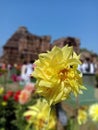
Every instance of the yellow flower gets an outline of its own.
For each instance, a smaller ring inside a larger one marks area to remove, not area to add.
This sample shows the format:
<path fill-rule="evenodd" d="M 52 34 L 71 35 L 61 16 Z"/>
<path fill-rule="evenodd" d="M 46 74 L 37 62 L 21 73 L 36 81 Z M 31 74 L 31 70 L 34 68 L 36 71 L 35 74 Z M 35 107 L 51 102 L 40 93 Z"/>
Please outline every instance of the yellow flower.
<path fill-rule="evenodd" d="M 43 53 L 39 55 L 39 59 L 34 62 L 35 66 L 36 66 L 33 73 L 32 72 L 32 76 L 36 78 L 37 80 L 36 84 L 37 92 L 38 93 L 43 96 L 48 100 L 50 105 L 53 104 L 55 104 L 61 101 L 66 99 L 72 91 L 75 95 L 75 96 L 79 93 L 81 93 L 80 89 L 84 89 L 86 87 L 82 86 L 82 75 L 78 70 L 78 64 L 81 64 L 80 59 L 79 61 L 80 56 L 79 56 L 74 52 L 72 47 L 64 46 L 66 47 L 60 48 L 55 46 L 52 50 L 47 52 L 48 53 Z"/>
<path fill-rule="evenodd" d="M 89 107 L 89 115 L 94 122 L 98 122 L 98 104 L 97 103 L 92 105 Z"/>
<path fill-rule="evenodd" d="M 26 117 L 30 116 L 30 117 L 28 121 L 29 123 L 34 125 L 35 130 L 39 130 L 45 128 L 47 124 L 48 126 L 48 130 L 49 130 L 55 127 L 56 125 L 56 116 L 53 111 L 49 116 L 50 107 L 46 101 L 47 100 L 41 100 L 39 99 L 35 105 L 31 106 L 30 106 L 28 111 L 24 113 L 25 118 Z M 49 120 L 50 119 L 48 124 L 48 116 L 49 118 L 50 116 Z"/>
<path fill-rule="evenodd" d="M 85 110 L 79 109 L 78 112 L 77 120 L 79 124 L 80 125 L 85 124 L 87 120 L 87 112 Z"/>
<path fill-rule="evenodd" d="M 2 102 L 1 103 L 2 106 L 6 106 L 7 104 L 8 103 L 4 101 Z"/>
<path fill-rule="evenodd" d="M 3 94 L 4 90 L 4 88 L 2 87 L 0 87 L 0 95 Z"/>
<path fill-rule="evenodd" d="M 48 125 L 48 130 L 57 130 L 56 125 L 57 125 L 56 112 L 53 110 L 52 110 L 50 115 L 50 119 Z"/>

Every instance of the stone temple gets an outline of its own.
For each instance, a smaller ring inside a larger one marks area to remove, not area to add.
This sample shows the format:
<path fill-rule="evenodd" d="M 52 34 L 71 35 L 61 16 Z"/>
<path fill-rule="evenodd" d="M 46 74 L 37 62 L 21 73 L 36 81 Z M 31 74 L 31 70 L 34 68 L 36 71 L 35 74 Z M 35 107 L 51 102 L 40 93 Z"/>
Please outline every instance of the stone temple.
<path fill-rule="evenodd" d="M 11 64 L 18 63 L 22 63 L 24 61 L 36 60 L 38 58 L 38 54 L 43 53 L 41 52 L 46 52 L 47 50 L 51 50 L 53 46 L 57 46 L 62 47 L 67 44 L 70 46 L 73 46 L 75 51 L 78 53 L 79 52 L 80 40 L 76 38 L 72 37 L 68 37 L 62 38 L 55 40 L 51 43 L 51 36 L 46 35 L 44 36 L 38 36 L 33 34 L 28 31 L 26 27 L 22 26 L 23 27 L 19 27 L 17 31 L 11 36 L 3 47 L 3 54 L 1 58 L 0 59 L 2 61 L 6 63 L 6 64 L 10 63 Z"/>

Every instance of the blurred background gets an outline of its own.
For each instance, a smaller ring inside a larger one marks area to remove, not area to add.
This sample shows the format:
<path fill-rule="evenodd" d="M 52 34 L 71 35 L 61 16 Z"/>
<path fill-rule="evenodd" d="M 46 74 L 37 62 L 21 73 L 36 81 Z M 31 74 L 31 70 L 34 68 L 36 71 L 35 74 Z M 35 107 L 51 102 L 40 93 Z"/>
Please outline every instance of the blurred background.
<path fill-rule="evenodd" d="M 98 50 L 97 46 L 98 40 L 97 33 L 98 35 L 98 25 L 97 27 L 98 19 L 98 0 L 81 0 L 83 1 L 75 0 L 48 0 L 50 1 L 42 0 L 28 0 L 30 1 L 24 0 L 19 0 L 15 1 L 11 0 L 7 1 L 5 0 L 1 0 L 0 3 L 0 88 L 4 88 L 5 92 L 0 97 L 0 101 L 8 101 L 8 105 L 10 102 L 8 100 L 8 96 L 6 100 L 4 97 L 8 91 L 13 91 L 14 93 L 18 91 L 23 89 L 27 82 L 35 83 L 36 79 L 30 77 L 25 83 L 23 80 L 22 73 L 24 64 L 28 64 L 32 66 L 32 72 L 34 69 L 34 61 L 38 59 L 38 55 L 41 53 L 46 52 L 51 49 L 55 46 L 62 47 L 66 45 L 73 46 L 73 48 L 77 54 L 80 54 L 81 65 L 78 66 L 78 70 L 82 73 L 83 77 L 83 84 L 87 89 L 83 95 L 79 95 L 76 99 L 72 94 L 68 100 L 58 104 L 57 109 L 59 114 L 56 121 L 56 128 L 50 130 L 82 130 L 82 129 L 87 130 L 97 130 L 98 128 L 95 122 L 98 122 L 98 120 L 93 123 L 90 119 L 88 122 L 84 121 L 86 118 L 85 114 L 82 113 L 80 117 L 82 118 L 80 122 L 77 120 L 79 112 L 79 110 L 83 110 L 88 111 L 89 107 L 93 104 L 98 103 Z M 15 113 L 11 121 L 7 122 L 7 120 L 13 116 L 10 114 L 6 115 L 6 110 L 10 110 L 10 105 L 4 108 L 1 104 L 0 109 L 5 112 L 0 115 L 1 120 L 0 121 L 0 130 L 4 128 L 9 130 L 18 129 L 25 129 L 21 127 L 25 121 L 21 122 L 21 118 L 16 120 L 22 123 L 16 127 L 12 124 L 14 118 L 16 122 Z M 21 107 L 21 110 L 13 107 L 12 110 L 13 112 L 18 110 L 18 114 L 22 113 L 24 111 L 24 107 Z M 28 73 L 31 74 L 31 69 Z M 12 128 L 7 126 L 12 125 Z M 98 112 L 95 114 L 98 115 Z M 26 105 L 25 108 L 26 111 Z"/>

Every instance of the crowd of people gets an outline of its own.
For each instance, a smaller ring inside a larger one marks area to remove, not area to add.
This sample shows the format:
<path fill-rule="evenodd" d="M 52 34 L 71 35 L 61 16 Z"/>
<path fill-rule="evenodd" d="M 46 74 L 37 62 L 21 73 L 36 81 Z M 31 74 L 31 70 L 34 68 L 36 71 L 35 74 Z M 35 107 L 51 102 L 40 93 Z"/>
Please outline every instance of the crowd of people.
<path fill-rule="evenodd" d="M 9 79 L 11 79 L 9 78 L 14 79 L 14 82 L 16 80 L 17 82 L 17 79 L 21 79 L 19 80 L 25 84 L 29 83 L 30 81 L 31 83 L 31 75 L 34 69 L 34 63 L 32 60 L 29 62 L 24 61 L 21 65 L 15 64 L 14 65 L 10 64 L 0 63 L 0 68 L 1 70 L 5 70 L 9 73 L 7 73 L 7 78 Z"/>
<path fill-rule="evenodd" d="M 83 63 L 78 66 L 79 71 L 80 71 L 84 74 L 95 74 L 97 69 L 97 64 L 92 61 L 93 60 L 88 57 L 87 57 L 83 60 L 80 61 Z"/>
<path fill-rule="evenodd" d="M 9 79 L 12 75 L 13 73 L 14 75 L 14 79 L 16 74 L 17 75 L 20 77 L 20 78 L 22 82 L 27 83 L 31 82 L 31 75 L 34 69 L 34 61 L 30 60 L 32 61 L 28 62 L 24 61 L 21 65 L 15 64 L 14 65 L 8 64 L 0 63 L 0 68 L 4 70 L 6 69 L 8 72 L 8 77 Z M 95 74 L 96 72 L 97 69 L 98 71 L 98 67 L 96 63 L 94 63 L 92 59 L 88 57 L 85 57 L 85 59 L 81 59 L 82 64 L 81 64 L 78 66 L 78 70 L 82 72 L 84 74 Z M 15 71 L 18 70 L 20 71 Z M 18 72 L 20 73 L 17 73 Z"/>

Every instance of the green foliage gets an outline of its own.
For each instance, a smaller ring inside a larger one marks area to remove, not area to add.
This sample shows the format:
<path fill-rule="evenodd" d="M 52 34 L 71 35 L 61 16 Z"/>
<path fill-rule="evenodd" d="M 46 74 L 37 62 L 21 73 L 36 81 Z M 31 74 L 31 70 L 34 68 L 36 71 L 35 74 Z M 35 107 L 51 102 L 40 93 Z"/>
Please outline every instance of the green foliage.
<path fill-rule="evenodd" d="M 7 73 L 7 70 L 5 69 L 0 69 L 0 73 L 2 74 Z"/>
<path fill-rule="evenodd" d="M 15 111 L 14 104 L 14 103 L 12 99 L 10 99 L 7 103 L 6 101 L 7 105 L 4 105 L 0 104 L 0 128 L 6 128 L 4 129 L 8 128 L 6 129 L 11 130 L 15 129 L 17 128 L 13 125 L 12 124 L 13 119 L 15 119 L 15 114 L 14 109 Z M 1 101 L 2 103 L 5 101 Z"/>
<path fill-rule="evenodd" d="M 15 114 L 15 118 L 12 122 L 13 125 L 16 126 L 17 130 L 24 130 L 28 124 L 24 116 L 23 117 L 23 113 L 28 109 L 26 108 L 30 105 L 33 105 L 34 104 L 36 99 L 33 100 L 28 103 L 23 105 L 17 104 L 15 106 L 15 112 L 14 110 Z"/>

